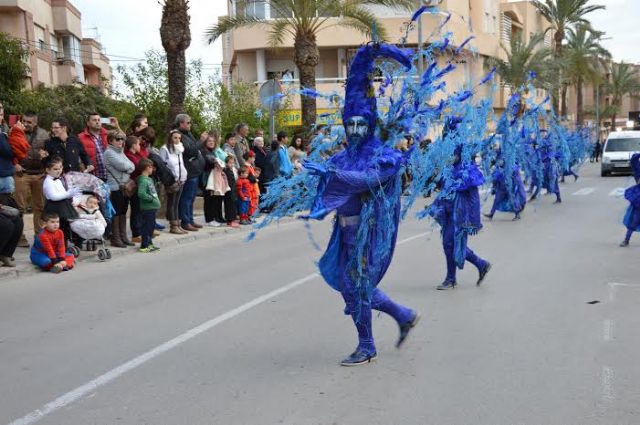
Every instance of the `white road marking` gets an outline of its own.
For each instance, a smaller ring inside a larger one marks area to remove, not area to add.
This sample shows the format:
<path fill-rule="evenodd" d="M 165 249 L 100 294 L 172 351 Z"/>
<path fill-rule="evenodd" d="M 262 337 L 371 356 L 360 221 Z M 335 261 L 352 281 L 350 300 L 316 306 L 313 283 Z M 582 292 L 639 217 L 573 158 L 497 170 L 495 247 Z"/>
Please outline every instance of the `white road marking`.
<path fill-rule="evenodd" d="M 625 188 L 620 187 L 613 190 L 609 193 L 609 197 L 610 196 L 620 197 L 624 195 Z"/>
<path fill-rule="evenodd" d="M 197 336 L 277 296 L 283 294 L 320 276 L 319 273 L 313 273 L 254 299 L 240 306 L 199 325 L 168 341 L 103 374 L 87 383 L 76 388 L 20 418 L 13 421 L 7 425 L 29 425 L 39 421 L 49 414 L 69 405 L 93 392 L 123 375 L 165 353 L 187 342 Z M 429 232 L 425 232 L 397 242 L 398 246 L 429 234 Z"/>
<path fill-rule="evenodd" d="M 609 301 L 611 302 L 615 301 L 616 291 L 617 287 L 628 287 L 638 289 L 640 289 L 640 284 L 619 283 L 615 282 L 610 282 L 608 283 L 609 291 Z"/>
<path fill-rule="evenodd" d="M 587 188 L 583 188 L 573 193 L 572 195 L 579 196 L 585 196 L 590 194 L 594 192 L 595 190 L 594 188 L 590 187 L 585 187 Z"/>
<path fill-rule="evenodd" d="M 614 324 L 613 320 L 609 319 L 605 319 L 603 323 L 603 338 L 605 342 L 609 342 L 612 341 L 613 337 L 613 332 Z"/>
<path fill-rule="evenodd" d="M 615 399 L 614 386 L 614 382 L 615 374 L 613 368 L 606 365 L 602 367 L 601 384 L 601 393 L 603 401 L 611 401 Z"/>

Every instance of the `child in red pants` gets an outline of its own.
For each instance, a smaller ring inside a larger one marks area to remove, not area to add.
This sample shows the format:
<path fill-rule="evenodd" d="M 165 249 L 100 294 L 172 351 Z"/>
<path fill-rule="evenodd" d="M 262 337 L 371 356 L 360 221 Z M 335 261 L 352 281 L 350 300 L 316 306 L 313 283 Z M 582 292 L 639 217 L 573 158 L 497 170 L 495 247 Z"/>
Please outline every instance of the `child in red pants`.
<path fill-rule="evenodd" d="M 42 219 L 44 226 L 42 230 L 35 236 L 35 240 L 31 249 L 30 258 L 33 264 L 45 271 L 50 271 L 56 273 L 66 270 L 72 269 L 74 264 L 74 256 L 66 252 L 65 243 L 65 237 L 63 232 L 60 228 L 60 217 L 55 213 L 44 213 Z"/>
<path fill-rule="evenodd" d="M 249 212 L 251 197 L 253 190 L 252 185 L 248 178 L 249 173 L 247 167 L 242 167 L 236 184 L 238 200 L 238 208 L 240 216 L 240 224 L 245 225 L 252 224 L 249 220 Z"/>

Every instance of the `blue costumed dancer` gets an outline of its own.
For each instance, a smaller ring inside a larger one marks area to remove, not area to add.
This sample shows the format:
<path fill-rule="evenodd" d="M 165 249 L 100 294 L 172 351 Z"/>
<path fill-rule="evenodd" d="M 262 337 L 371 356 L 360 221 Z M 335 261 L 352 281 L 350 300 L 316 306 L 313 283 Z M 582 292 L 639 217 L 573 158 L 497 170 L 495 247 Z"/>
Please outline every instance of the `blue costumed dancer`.
<path fill-rule="evenodd" d="M 492 191 L 495 195 L 494 201 L 490 213 L 484 215 L 491 220 L 496 211 L 508 212 L 512 212 L 516 215 L 513 220 L 519 220 L 521 211 L 524 210 L 527 201 L 525 187 L 520 174 L 520 169 L 518 165 L 514 164 L 512 171 L 507 179 L 507 167 L 500 151 L 498 151 L 495 168 L 492 174 L 492 182 L 493 184 Z"/>
<path fill-rule="evenodd" d="M 556 195 L 556 200 L 554 203 L 558 204 L 562 202 L 560 192 L 558 181 L 558 154 L 554 149 L 549 136 L 547 134 L 538 150 L 543 167 L 543 178 L 542 185 L 537 184 L 535 190 L 530 199 L 530 201 L 535 200 L 540 192 L 541 187 L 547 190 L 547 193 L 552 193 Z"/>
<path fill-rule="evenodd" d="M 452 289 L 457 285 L 456 276 L 456 267 L 463 269 L 466 260 L 470 262 L 479 270 L 478 286 L 482 283 L 491 268 L 491 264 L 478 256 L 467 246 L 467 239 L 469 235 L 475 235 L 482 227 L 480 215 L 480 198 L 478 189 L 484 182 L 484 177 L 478 167 L 472 159 L 464 160 L 462 145 L 458 145 L 455 150 L 451 174 L 444 178 L 441 191 L 434 202 L 430 207 L 430 213 L 442 228 L 442 240 L 447 266 L 447 273 L 444 282 L 437 287 L 438 290 Z M 447 133 L 455 131 L 459 121 L 455 119 L 448 118 L 444 128 L 443 141 Z"/>
<path fill-rule="evenodd" d="M 640 232 L 640 153 L 636 153 L 631 158 L 630 163 L 633 171 L 633 175 L 636 183 L 635 185 L 625 190 L 624 197 L 629 203 L 623 222 L 627 229 L 625 238 L 620 245 L 622 247 L 627 247 L 633 232 Z"/>
<path fill-rule="evenodd" d="M 377 287 L 390 264 L 396 242 L 400 210 L 400 178 L 409 154 L 388 147 L 374 134 L 377 120 L 377 107 L 372 82 L 375 58 L 386 57 L 394 59 L 406 67 L 411 69 L 411 56 L 395 46 L 373 43 L 360 48 L 353 59 L 346 85 L 343 118 L 347 141 L 346 149 L 328 159 L 324 164 L 307 162 L 303 165 L 312 173 L 320 177 L 317 193 L 309 215 L 302 218 L 322 219 L 334 210 L 337 215 L 329 245 L 319 263 L 321 274 L 331 287 L 341 292 L 346 304 L 345 313 L 351 315 L 357 329 L 359 342 L 355 351 L 341 362 L 344 367 L 368 363 L 377 357 L 372 330 L 372 309 L 384 312 L 392 316 L 399 325 L 400 333 L 396 346 L 400 347 L 420 317 L 418 313 L 393 301 Z"/>

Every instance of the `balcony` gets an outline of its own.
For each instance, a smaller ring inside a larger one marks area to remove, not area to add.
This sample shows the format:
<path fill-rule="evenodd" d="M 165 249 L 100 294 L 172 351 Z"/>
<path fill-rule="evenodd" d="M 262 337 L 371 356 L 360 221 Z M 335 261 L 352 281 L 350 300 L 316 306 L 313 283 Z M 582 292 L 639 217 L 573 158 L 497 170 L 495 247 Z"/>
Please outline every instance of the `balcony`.
<path fill-rule="evenodd" d="M 81 26 L 81 12 L 73 6 L 68 0 L 51 0 L 52 9 L 53 13 L 54 31 L 61 34 L 72 34 L 79 38 L 82 36 Z"/>

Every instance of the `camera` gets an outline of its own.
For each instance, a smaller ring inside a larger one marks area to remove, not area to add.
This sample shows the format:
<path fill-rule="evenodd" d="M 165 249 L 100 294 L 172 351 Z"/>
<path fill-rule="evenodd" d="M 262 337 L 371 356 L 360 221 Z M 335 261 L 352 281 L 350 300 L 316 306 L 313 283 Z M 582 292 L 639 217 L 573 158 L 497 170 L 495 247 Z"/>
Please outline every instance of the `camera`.
<path fill-rule="evenodd" d="M 111 124 L 111 119 L 107 117 L 108 118 L 102 117 L 100 119 L 100 123 L 103 124 Z"/>

